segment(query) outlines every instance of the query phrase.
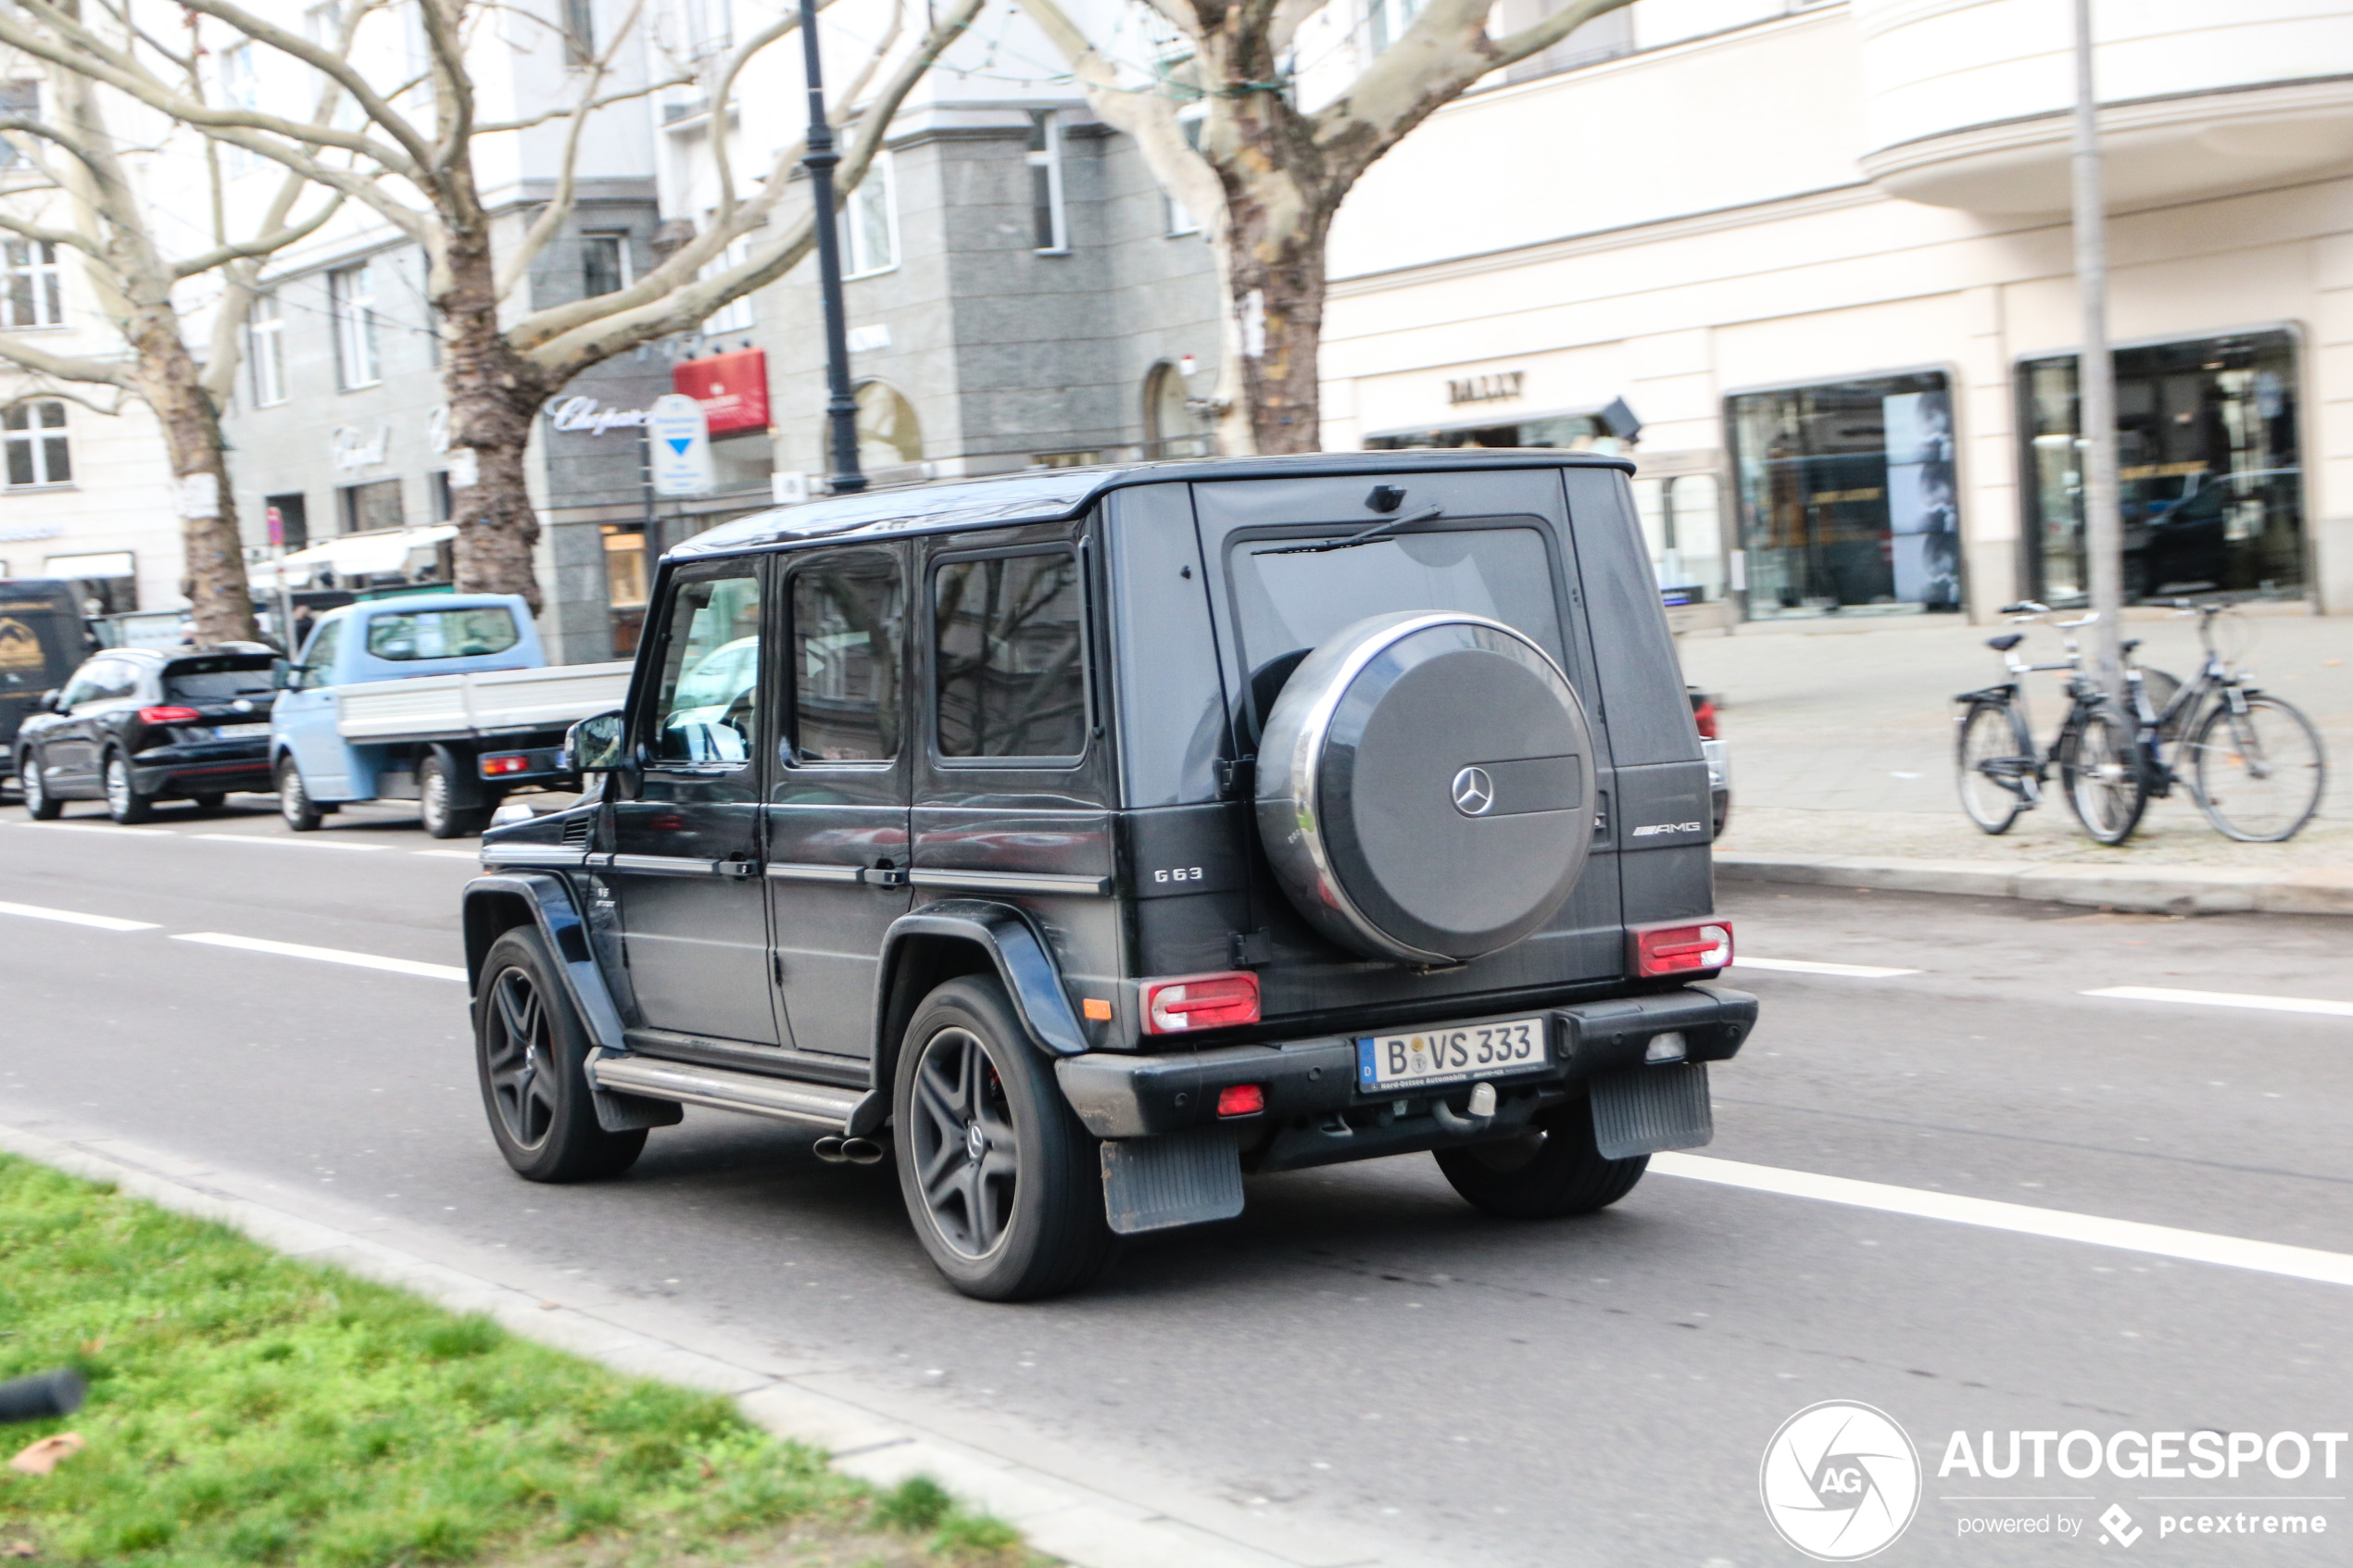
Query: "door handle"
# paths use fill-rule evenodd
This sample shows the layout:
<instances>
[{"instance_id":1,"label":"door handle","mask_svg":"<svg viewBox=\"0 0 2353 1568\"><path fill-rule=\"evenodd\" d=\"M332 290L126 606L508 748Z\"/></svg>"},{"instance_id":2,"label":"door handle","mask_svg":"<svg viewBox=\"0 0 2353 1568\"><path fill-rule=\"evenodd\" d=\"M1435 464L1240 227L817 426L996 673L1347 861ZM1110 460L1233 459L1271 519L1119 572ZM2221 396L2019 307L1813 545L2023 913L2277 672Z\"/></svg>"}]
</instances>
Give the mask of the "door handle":
<instances>
[{"instance_id":1,"label":"door handle","mask_svg":"<svg viewBox=\"0 0 2353 1568\"><path fill-rule=\"evenodd\" d=\"M889 887L904 886L908 884L909 873L906 869L888 866L877 866L864 869L863 879L868 885Z\"/></svg>"},{"instance_id":2,"label":"door handle","mask_svg":"<svg viewBox=\"0 0 2353 1568\"><path fill-rule=\"evenodd\" d=\"M740 855L717 862L715 868L721 875L738 880L749 879L760 874L761 868L758 861L748 856Z\"/></svg>"}]
</instances>

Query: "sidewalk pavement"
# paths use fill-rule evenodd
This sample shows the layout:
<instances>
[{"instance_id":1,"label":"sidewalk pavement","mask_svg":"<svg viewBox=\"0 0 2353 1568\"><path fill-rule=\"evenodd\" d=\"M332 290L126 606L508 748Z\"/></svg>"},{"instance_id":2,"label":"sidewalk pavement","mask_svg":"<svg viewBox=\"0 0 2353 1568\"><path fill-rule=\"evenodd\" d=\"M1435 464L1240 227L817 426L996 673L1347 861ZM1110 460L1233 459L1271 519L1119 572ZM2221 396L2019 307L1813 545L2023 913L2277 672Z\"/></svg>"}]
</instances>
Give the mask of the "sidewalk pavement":
<instances>
[{"instance_id":1,"label":"sidewalk pavement","mask_svg":"<svg viewBox=\"0 0 2353 1568\"><path fill-rule=\"evenodd\" d=\"M2133 840L2105 847L2084 836L2063 802L2053 797L1998 837L1982 834L1960 810L1954 774L1954 695L2007 678L1984 641L2005 625L1971 626L1952 616L1871 616L1742 624L1730 634L1696 632L1679 640L1687 679L1717 696L1731 760L1732 812L1716 859L1720 879L1823 883L1892 890L1964 892L2180 914L2237 910L2353 914L2353 800L2340 776L2353 762L2353 619L2253 612L2236 619L2257 682L2301 708L2321 730L2333 771L2317 818L2283 845L2242 845L2216 834L2188 799L2154 801ZM2126 635L2143 638L2140 661L2186 677L2199 659L2194 621L2161 611L2127 611ZM2057 675L2041 675L2027 684L2038 740L2045 744L2064 708ZM2057 633L2037 626L2020 652L2037 662L2060 657Z\"/></svg>"}]
</instances>

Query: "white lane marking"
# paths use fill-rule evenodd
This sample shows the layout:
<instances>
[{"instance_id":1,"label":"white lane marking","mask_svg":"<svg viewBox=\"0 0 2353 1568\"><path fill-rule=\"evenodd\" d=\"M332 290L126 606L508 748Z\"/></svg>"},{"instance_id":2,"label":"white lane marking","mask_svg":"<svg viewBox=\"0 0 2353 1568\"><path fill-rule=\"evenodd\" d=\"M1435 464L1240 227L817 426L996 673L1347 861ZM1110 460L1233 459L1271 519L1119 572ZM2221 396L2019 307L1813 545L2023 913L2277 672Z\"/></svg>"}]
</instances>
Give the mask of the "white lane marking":
<instances>
[{"instance_id":1,"label":"white lane marking","mask_svg":"<svg viewBox=\"0 0 2353 1568\"><path fill-rule=\"evenodd\" d=\"M2087 997L2353 1017L2353 1002L2156 987L2117 986L2082 992Z\"/></svg>"},{"instance_id":2,"label":"white lane marking","mask_svg":"<svg viewBox=\"0 0 2353 1568\"><path fill-rule=\"evenodd\" d=\"M1650 1170L1687 1179L1894 1213L2338 1285L2353 1286L2353 1255L2165 1226L1679 1153L1651 1155Z\"/></svg>"},{"instance_id":3,"label":"white lane marking","mask_svg":"<svg viewBox=\"0 0 2353 1568\"><path fill-rule=\"evenodd\" d=\"M411 850L412 854L427 857L451 858L461 859L471 861L478 861L480 858L479 852L472 850L442 849Z\"/></svg>"},{"instance_id":4,"label":"white lane marking","mask_svg":"<svg viewBox=\"0 0 2353 1568\"><path fill-rule=\"evenodd\" d=\"M465 981L468 977L464 968L216 933L175 934L170 939L278 955L444 980Z\"/></svg>"},{"instance_id":5,"label":"white lane marking","mask_svg":"<svg viewBox=\"0 0 2353 1568\"><path fill-rule=\"evenodd\" d=\"M1886 978L1924 972L1916 969L1871 966L1817 961L1776 960L1736 955L1731 967L1868 979Z\"/></svg>"},{"instance_id":6,"label":"white lane marking","mask_svg":"<svg viewBox=\"0 0 2353 1568\"><path fill-rule=\"evenodd\" d=\"M158 929L156 923L0 901L0 914L5 914L56 922L119 932Z\"/></svg>"},{"instance_id":7,"label":"white lane marking","mask_svg":"<svg viewBox=\"0 0 2353 1568\"><path fill-rule=\"evenodd\" d=\"M333 840L282 838L247 834L211 833L186 835L197 839L244 844L365 852L379 852L388 847L381 845L359 844Z\"/></svg>"},{"instance_id":8,"label":"white lane marking","mask_svg":"<svg viewBox=\"0 0 2353 1568\"><path fill-rule=\"evenodd\" d=\"M50 832L77 832L107 834L112 836L157 835L178 836L166 828L126 826L116 824L103 826L93 823L26 822L15 825Z\"/></svg>"}]
</instances>

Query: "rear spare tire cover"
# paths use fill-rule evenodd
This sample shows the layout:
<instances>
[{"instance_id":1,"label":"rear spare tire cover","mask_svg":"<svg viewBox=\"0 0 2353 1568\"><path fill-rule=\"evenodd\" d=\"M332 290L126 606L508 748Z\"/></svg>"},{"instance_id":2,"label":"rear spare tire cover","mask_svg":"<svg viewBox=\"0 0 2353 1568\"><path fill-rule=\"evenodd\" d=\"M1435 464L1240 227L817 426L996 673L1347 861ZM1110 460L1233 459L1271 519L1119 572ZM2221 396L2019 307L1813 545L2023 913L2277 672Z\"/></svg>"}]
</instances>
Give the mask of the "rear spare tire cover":
<instances>
[{"instance_id":1,"label":"rear spare tire cover","mask_svg":"<svg viewBox=\"0 0 2353 1568\"><path fill-rule=\"evenodd\" d=\"M1592 834L1593 759L1591 725L1578 696L1546 651L1503 623L1470 614L1428 611L1386 613L1349 625L1314 651L1289 679L1268 716L1258 758L1256 808L1263 843L1290 898L1310 922L1339 944L1369 957L1419 965L1461 963L1510 946L1540 927L1567 897L1587 860Z\"/></svg>"}]
</instances>

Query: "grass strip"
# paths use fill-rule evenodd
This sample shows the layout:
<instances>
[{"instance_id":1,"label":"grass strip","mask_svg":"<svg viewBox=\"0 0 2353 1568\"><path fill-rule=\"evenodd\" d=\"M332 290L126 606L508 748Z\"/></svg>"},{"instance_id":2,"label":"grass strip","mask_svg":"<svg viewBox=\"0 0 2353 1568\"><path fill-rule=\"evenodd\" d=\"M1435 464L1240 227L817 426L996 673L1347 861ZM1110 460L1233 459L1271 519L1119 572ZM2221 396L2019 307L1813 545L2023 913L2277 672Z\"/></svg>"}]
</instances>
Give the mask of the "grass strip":
<instances>
[{"instance_id":1,"label":"grass strip","mask_svg":"<svg viewBox=\"0 0 2353 1568\"><path fill-rule=\"evenodd\" d=\"M0 1468L0 1554L121 1568L275 1563L335 1568L475 1562L1014 1563L1031 1561L1009 1526L963 1511L927 1477L882 1492L830 1470L821 1451L761 1432L726 1399L623 1374L510 1336L486 1317L455 1315L399 1290L278 1255L220 1225L188 1218L27 1161L0 1155L0 1380L70 1363L90 1380L89 1402L71 1419L0 1429L0 1453L57 1431L78 1431L89 1446L44 1477Z\"/></svg>"}]
</instances>

